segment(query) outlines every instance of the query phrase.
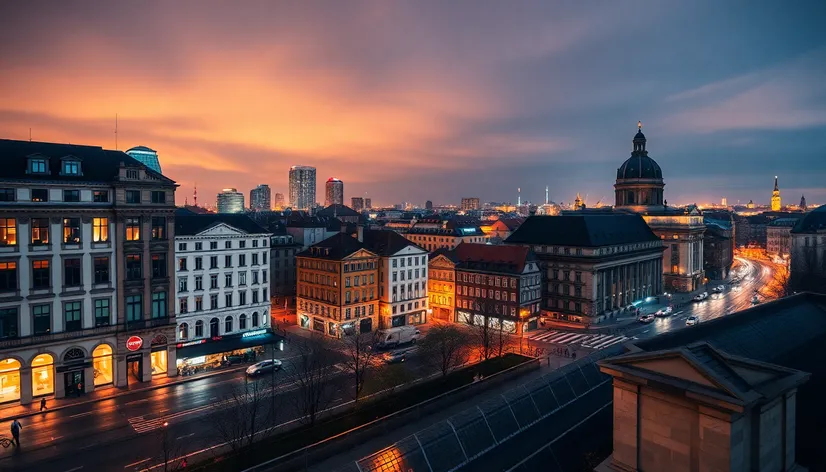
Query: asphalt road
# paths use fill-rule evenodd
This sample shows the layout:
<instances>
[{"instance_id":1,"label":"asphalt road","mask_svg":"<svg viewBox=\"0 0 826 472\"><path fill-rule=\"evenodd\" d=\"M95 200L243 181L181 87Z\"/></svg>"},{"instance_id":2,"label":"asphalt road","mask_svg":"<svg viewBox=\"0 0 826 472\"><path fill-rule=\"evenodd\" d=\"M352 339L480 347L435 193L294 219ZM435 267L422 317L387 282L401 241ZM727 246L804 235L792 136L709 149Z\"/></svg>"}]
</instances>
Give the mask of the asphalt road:
<instances>
[{"instance_id":1,"label":"asphalt road","mask_svg":"<svg viewBox=\"0 0 826 472\"><path fill-rule=\"evenodd\" d=\"M221 450L215 447L226 441L214 428L217 408L245 383L245 376L242 370L152 390L138 392L93 403L64 408L23 419L22 448L18 454L13 448L0 451L0 470L21 470L65 472L163 470L163 451L165 444L175 458L198 451L210 455ZM300 420L298 387L288 380L294 354L288 349L276 356L284 361L284 372L277 373L276 384L279 392L276 396L277 425L293 424ZM330 377L330 400L327 407L333 408L351 401L354 390L351 379L343 368L338 368ZM386 367L396 373L393 379L401 383L409 379L426 376L433 371L414 355L408 356L405 363ZM266 417L270 409L271 400L267 392L259 417ZM254 381L269 389L269 376ZM229 400L229 408L238 408Z\"/></svg>"}]
</instances>

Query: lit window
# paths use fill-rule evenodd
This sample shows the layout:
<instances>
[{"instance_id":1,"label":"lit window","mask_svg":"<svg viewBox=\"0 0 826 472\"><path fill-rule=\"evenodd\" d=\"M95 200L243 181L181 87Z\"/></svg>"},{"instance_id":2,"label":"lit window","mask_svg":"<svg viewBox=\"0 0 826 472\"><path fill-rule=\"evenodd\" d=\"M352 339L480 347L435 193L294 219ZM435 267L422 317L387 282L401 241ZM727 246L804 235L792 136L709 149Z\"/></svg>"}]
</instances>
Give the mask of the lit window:
<instances>
[{"instance_id":1,"label":"lit window","mask_svg":"<svg viewBox=\"0 0 826 472\"><path fill-rule=\"evenodd\" d=\"M81 241L81 237L80 218L64 218L63 223L63 229L64 235L63 242L69 244L79 244Z\"/></svg>"},{"instance_id":2,"label":"lit window","mask_svg":"<svg viewBox=\"0 0 826 472\"><path fill-rule=\"evenodd\" d=\"M13 246L17 244L16 223L16 218L0 218L0 246Z\"/></svg>"},{"instance_id":3,"label":"lit window","mask_svg":"<svg viewBox=\"0 0 826 472\"><path fill-rule=\"evenodd\" d=\"M32 173L47 173L46 164L46 159L30 159L29 172Z\"/></svg>"},{"instance_id":4,"label":"lit window","mask_svg":"<svg viewBox=\"0 0 826 472\"><path fill-rule=\"evenodd\" d=\"M106 242L109 240L108 235L108 218L93 218L93 242Z\"/></svg>"},{"instance_id":5,"label":"lit window","mask_svg":"<svg viewBox=\"0 0 826 472\"><path fill-rule=\"evenodd\" d=\"M126 240L131 241L136 241L140 240L140 217L132 217L130 218L126 218L125 226L126 228Z\"/></svg>"},{"instance_id":6,"label":"lit window","mask_svg":"<svg viewBox=\"0 0 826 472\"><path fill-rule=\"evenodd\" d=\"M49 222L48 218L31 218L31 244L36 245L45 245L49 243Z\"/></svg>"},{"instance_id":7,"label":"lit window","mask_svg":"<svg viewBox=\"0 0 826 472\"><path fill-rule=\"evenodd\" d=\"M67 175L73 175L75 176L80 175L80 164L78 161L70 160L64 160L63 163L62 174Z\"/></svg>"}]
</instances>

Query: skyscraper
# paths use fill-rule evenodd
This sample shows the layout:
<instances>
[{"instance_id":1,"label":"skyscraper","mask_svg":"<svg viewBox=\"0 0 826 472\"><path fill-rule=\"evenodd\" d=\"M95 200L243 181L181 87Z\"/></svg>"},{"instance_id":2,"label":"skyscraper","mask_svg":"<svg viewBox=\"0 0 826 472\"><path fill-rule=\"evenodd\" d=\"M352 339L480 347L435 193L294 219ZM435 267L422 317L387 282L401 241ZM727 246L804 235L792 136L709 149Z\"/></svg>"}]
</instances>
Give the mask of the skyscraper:
<instances>
[{"instance_id":1,"label":"skyscraper","mask_svg":"<svg viewBox=\"0 0 826 472\"><path fill-rule=\"evenodd\" d=\"M316 168L308 166L291 166L289 173L289 203L292 208L300 210L309 210L316 205Z\"/></svg>"},{"instance_id":2,"label":"skyscraper","mask_svg":"<svg viewBox=\"0 0 826 472\"><path fill-rule=\"evenodd\" d=\"M325 188L325 206L328 206L336 204L343 205L344 193L344 186L341 180L332 177L327 180Z\"/></svg>"},{"instance_id":3,"label":"skyscraper","mask_svg":"<svg viewBox=\"0 0 826 472\"><path fill-rule=\"evenodd\" d=\"M372 209L372 205L371 198L364 198L364 208L367 209Z\"/></svg>"},{"instance_id":4,"label":"skyscraper","mask_svg":"<svg viewBox=\"0 0 826 472\"><path fill-rule=\"evenodd\" d=\"M261 184L250 191L250 209L254 211L267 211L271 210L271 190L267 184Z\"/></svg>"},{"instance_id":5,"label":"skyscraper","mask_svg":"<svg viewBox=\"0 0 826 472\"><path fill-rule=\"evenodd\" d=\"M157 152L156 151L145 146L135 146L126 151L127 154L145 165L150 169L155 171L161 174L161 169Z\"/></svg>"},{"instance_id":6,"label":"skyscraper","mask_svg":"<svg viewBox=\"0 0 826 472\"><path fill-rule=\"evenodd\" d=\"M217 203L218 213L242 213L244 210L244 195L236 190L235 188L225 188L217 196Z\"/></svg>"},{"instance_id":7,"label":"skyscraper","mask_svg":"<svg viewBox=\"0 0 826 472\"><path fill-rule=\"evenodd\" d=\"M285 203L284 194L282 193L275 193L274 200L274 205L276 210L281 210L285 207Z\"/></svg>"},{"instance_id":8,"label":"skyscraper","mask_svg":"<svg viewBox=\"0 0 826 472\"><path fill-rule=\"evenodd\" d=\"M774 191L773 189L771 200L771 211L781 211L781 198L779 189L778 184L778 178L779 177L775 176Z\"/></svg>"},{"instance_id":9,"label":"skyscraper","mask_svg":"<svg viewBox=\"0 0 826 472\"><path fill-rule=\"evenodd\" d=\"M365 207L364 197L351 197L351 208L356 211L362 211Z\"/></svg>"},{"instance_id":10,"label":"skyscraper","mask_svg":"<svg viewBox=\"0 0 826 472\"><path fill-rule=\"evenodd\" d=\"M480 210L480 199L477 197L466 197L461 199L461 210L465 211L474 210Z\"/></svg>"}]
</instances>

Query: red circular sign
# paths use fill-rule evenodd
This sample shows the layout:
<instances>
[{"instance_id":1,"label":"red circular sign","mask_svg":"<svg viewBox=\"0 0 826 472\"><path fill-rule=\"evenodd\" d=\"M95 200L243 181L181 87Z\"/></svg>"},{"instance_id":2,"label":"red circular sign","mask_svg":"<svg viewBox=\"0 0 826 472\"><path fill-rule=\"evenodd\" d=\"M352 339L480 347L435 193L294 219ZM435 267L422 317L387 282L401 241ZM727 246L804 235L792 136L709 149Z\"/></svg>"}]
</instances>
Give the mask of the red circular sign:
<instances>
[{"instance_id":1,"label":"red circular sign","mask_svg":"<svg viewBox=\"0 0 826 472\"><path fill-rule=\"evenodd\" d=\"M132 336L126 340L126 346L128 350L133 351L139 350L142 346L143 342L142 338L137 336Z\"/></svg>"}]
</instances>

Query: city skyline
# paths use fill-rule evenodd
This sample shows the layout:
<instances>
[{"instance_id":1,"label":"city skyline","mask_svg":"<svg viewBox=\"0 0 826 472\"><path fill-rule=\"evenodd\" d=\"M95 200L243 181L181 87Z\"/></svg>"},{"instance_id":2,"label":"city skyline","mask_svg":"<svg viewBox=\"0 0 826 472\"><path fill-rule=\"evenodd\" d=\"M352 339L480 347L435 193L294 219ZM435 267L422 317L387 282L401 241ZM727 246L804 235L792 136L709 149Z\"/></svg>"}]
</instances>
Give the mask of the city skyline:
<instances>
[{"instance_id":1,"label":"city skyline","mask_svg":"<svg viewBox=\"0 0 826 472\"><path fill-rule=\"evenodd\" d=\"M250 190L263 179L280 192L287 192L287 168L300 162L348 182L346 201L367 191L381 204L406 201L460 202L461 196L479 194L483 201L515 201L518 186L525 201L544 202L544 186L550 186L550 200L568 202L578 193L609 202L615 169L628 157L636 120L644 122L651 155L663 167L669 201L676 202L770 202L773 175L780 175L784 202L826 201L826 190L819 184L826 175L822 84L826 78L826 33L817 28L824 18L824 7L811 1L807 16L779 6L750 4L746 16L737 4L721 6L709 1L680 5L615 5L595 10L583 5L553 6L531 1L518 8L477 3L394 5L355 1L360 8L255 4L242 9L218 3L198 7L204 13L193 19L186 1L168 7L96 3L79 14L70 7L36 2L9 6L5 14L16 27L2 30L3 56L15 71L0 78L0 136L41 141L82 143L115 149L115 114L118 118L118 149L142 145L158 150L165 174L181 184L180 204L197 181L203 195L214 195L227 186ZM21 45L12 40L21 30L43 31ZM144 26L131 31L117 26L123 17ZM239 73L230 76L213 74L230 63ZM703 36L688 32L703 23ZM107 74L90 73L105 66Z\"/></svg>"}]
</instances>

